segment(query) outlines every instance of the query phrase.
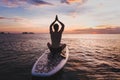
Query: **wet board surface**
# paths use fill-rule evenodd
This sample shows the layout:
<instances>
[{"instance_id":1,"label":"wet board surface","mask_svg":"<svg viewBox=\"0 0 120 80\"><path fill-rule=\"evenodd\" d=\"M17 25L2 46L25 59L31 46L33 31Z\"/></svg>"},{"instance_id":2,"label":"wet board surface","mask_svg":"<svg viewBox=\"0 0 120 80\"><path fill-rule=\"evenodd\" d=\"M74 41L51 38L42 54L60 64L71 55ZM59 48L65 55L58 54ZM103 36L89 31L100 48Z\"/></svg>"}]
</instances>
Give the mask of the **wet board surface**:
<instances>
[{"instance_id":1,"label":"wet board surface","mask_svg":"<svg viewBox=\"0 0 120 80\"><path fill-rule=\"evenodd\" d=\"M35 76L42 76L40 77L44 76L42 77L49 76L53 75L63 68L66 63L68 59L69 55L68 47L66 46L64 49L64 51L63 49L61 53L57 53L53 56L51 55L53 54L48 51L50 50L46 50L43 54L35 63L32 69L32 75Z\"/></svg>"}]
</instances>

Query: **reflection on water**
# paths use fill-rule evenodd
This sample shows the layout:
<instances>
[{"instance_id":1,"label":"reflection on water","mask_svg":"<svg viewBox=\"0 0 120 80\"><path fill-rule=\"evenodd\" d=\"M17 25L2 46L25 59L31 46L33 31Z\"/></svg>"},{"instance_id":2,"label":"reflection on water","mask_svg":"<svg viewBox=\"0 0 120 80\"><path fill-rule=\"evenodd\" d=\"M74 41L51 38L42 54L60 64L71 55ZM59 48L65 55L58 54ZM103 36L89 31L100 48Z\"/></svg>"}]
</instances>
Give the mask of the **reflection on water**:
<instances>
[{"instance_id":1,"label":"reflection on water","mask_svg":"<svg viewBox=\"0 0 120 80\"><path fill-rule=\"evenodd\" d=\"M70 52L70 56L68 61L62 71L48 79L47 78L43 80L78 80L120 80L120 35L118 34L104 34L100 35L82 34L65 34L64 33L62 42L66 43L68 45ZM29 34L25 35L21 34L8 34L4 35L0 35L0 80L29 80L33 79L37 80L41 80L41 78L37 78L37 79L31 76L31 71L32 67L35 62L42 54L47 48L46 44L49 40L50 42L49 35L47 34Z\"/></svg>"}]
</instances>

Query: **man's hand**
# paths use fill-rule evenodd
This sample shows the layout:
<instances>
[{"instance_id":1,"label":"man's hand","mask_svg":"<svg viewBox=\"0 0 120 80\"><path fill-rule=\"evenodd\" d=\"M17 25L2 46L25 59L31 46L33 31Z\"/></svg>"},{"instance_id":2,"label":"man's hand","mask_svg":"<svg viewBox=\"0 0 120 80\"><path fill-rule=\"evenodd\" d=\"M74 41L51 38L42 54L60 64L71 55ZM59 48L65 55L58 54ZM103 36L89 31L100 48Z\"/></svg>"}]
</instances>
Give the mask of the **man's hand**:
<instances>
[{"instance_id":1,"label":"man's hand","mask_svg":"<svg viewBox=\"0 0 120 80\"><path fill-rule=\"evenodd\" d=\"M55 20L58 21L58 17L57 14Z\"/></svg>"}]
</instances>

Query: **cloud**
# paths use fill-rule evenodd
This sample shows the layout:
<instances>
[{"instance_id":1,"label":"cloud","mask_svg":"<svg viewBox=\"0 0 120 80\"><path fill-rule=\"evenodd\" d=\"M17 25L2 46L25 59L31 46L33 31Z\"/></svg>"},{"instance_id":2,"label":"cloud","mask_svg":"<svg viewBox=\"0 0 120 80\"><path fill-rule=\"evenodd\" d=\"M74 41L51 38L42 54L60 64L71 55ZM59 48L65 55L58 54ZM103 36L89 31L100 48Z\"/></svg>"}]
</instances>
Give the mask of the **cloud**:
<instances>
[{"instance_id":1,"label":"cloud","mask_svg":"<svg viewBox=\"0 0 120 80\"><path fill-rule=\"evenodd\" d=\"M120 27L116 27L112 28L110 27L106 27L108 28L96 29L91 28L83 29L78 29L74 30L75 32L83 34L120 34Z\"/></svg>"},{"instance_id":2,"label":"cloud","mask_svg":"<svg viewBox=\"0 0 120 80\"><path fill-rule=\"evenodd\" d=\"M17 18L11 18L0 16L0 20L12 20L16 22L17 21L22 21L26 19L20 18L15 17Z\"/></svg>"},{"instance_id":3,"label":"cloud","mask_svg":"<svg viewBox=\"0 0 120 80\"><path fill-rule=\"evenodd\" d=\"M36 6L47 5L52 5L54 4L41 0L1 0L0 5L8 7L16 7L21 6L32 5Z\"/></svg>"},{"instance_id":4,"label":"cloud","mask_svg":"<svg viewBox=\"0 0 120 80\"><path fill-rule=\"evenodd\" d=\"M53 5L53 4L40 0L28 0L28 3L30 3L37 6L42 5Z\"/></svg>"},{"instance_id":5,"label":"cloud","mask_svg":"<svg viewBox=\"0 0 120 80\"><path fill-rule=\"evenodd\" d=\"M83 5L84 4L89 0L61 0L61 3L65 3L69 5L70 6L66 6L68 7L72 9L73 10L69 11L69 15L73 17L75 17L80 13L87 10L85 8ZM72 7L73 8L71 8L71 7Z\"/></svg>"}]
</instances>

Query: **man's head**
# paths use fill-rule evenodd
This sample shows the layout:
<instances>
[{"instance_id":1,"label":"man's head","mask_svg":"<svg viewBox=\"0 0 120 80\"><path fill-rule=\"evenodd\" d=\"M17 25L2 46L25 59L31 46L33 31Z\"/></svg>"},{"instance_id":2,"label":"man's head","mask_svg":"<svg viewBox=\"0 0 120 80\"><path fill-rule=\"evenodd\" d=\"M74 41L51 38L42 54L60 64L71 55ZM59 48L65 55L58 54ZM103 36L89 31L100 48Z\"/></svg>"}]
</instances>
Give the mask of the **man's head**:
<instances>
[{"instance_id":1,"label":"man's head","mask_svg":"<svg viewBox=\"0 0 120 80\"><path fill-rule=\"evenodd\" d=\"M54 27L55 32L58 32L59 26L58 24L54 24L53 29Z\"/></svg>"}]
</instances>

